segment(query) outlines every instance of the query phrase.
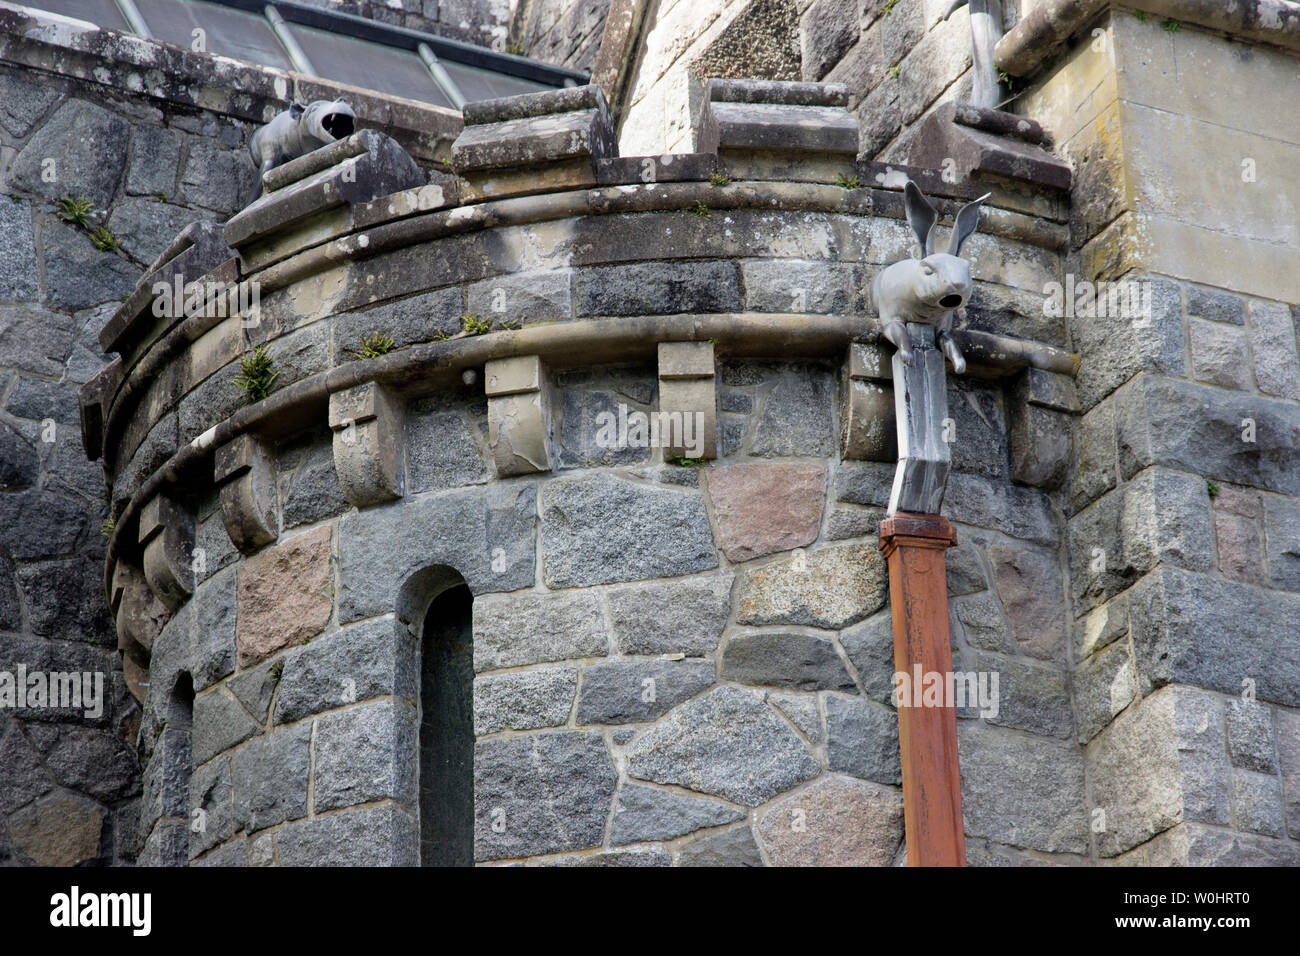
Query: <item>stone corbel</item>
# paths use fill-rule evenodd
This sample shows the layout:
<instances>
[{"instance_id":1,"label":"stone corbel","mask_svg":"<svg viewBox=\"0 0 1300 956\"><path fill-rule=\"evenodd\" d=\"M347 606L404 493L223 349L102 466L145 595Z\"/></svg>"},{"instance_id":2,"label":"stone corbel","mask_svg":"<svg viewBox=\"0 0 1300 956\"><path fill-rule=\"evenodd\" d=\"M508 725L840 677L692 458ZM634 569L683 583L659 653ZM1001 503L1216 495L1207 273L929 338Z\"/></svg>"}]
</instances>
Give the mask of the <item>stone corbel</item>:
<instances>
[{"instance_id":1,"label":"stone corbel","mask_svg":"<svg viewBox=\"0 0 1300 956\"><path fill-rule=\"evenodd\" d=\"M660 432L665 458L674 457L717 459L717 401L714 348L712 342L673 342L658 344ZM664 433L675 421L673 415L679 415L680 429Z\"/></svg>"},{"instance_id":2,"label":"stone corbel","mask_svg":"<svg viewBox=\"0 0 1300 956\"><path fill-rule=\"evenodd\" d=\"M396 499L403 495L405 474L404 407L389 390L374 382L368 382L353 388L331 394L329 404L329 423L333 433L333 452L335 467L345 496L354 506L363 507Z\"/></svg>"},{"instance_id":3,"label":"stone corbel","mask_svg":"<svg viewBox=\"0 0 1300 956\"><path fill-rule=\"evenodd\" d=\"M845 385L841 410L841 459L846 460L860 460L894 462L897 457L897 446L890 350L876 343L851 343L845 365Z\"/></svg>"},{"instance_id":4,"label":"stone corbel","mask_svg":"<svg viewBox=\"0 0 1300 956\"><path fill-rule=\"evenodd\" d=\"M1073 380L1069 376L1029 367L1018 375L1009 389L1008 400L1009 447L1013 480L1044 489L1058 489L1066 476L1070 456L1071 416L1077 414L1080 409Z\"/></svg>"},{"instance_id":5,"label":"stone corbel","mask_svg":"<svg viewBox=\"0 0 1300 956\"><path fill-rule=\"evenodd\" d=\"M276 540L279 526L278 499L274 462L268 449L252 435L242 434L215 452L215 482L218 486L223 524L232 542L242 553L250 553Z\"/></svg>"},{"instance_id":6,"label":"stone corbel","mask_svg":"<svg viewBox=\"0 0 1300 956\"><path fill-rule=\"evenodd\" d=\"M147 694L146 685L153 643L171 615L151 589L140 569L119 560L113 570L110 608L113 613L118 638L117 646L123 653L123 670L129 691L142 707Z\"/></svg>"},{"instance_id":7,"label":"stone corbel","mask_svg":"<svg viewBox=\"0 0 1300 956\"><path fill-rule=\"evenodd\" d=\"M160 494L151 499L142 511L139 523L139 542L143 550L143 573L149 585L162 603L174 612L193 591L192 555L194 540L194 518L186 509L170 498Z\"/></svg>"},{"instance_id":8,"label":"stone corbel","mask_svg":"<svg viewBox=\"0 0 1300 956\"><path fill-rule=\"evenodd\" d=\"M554 465L551 385L547 368L537 356L519 356L486 362L484 377L488 406L489 442L498 478L551 471Z\"/></svg>"}]
</instances>

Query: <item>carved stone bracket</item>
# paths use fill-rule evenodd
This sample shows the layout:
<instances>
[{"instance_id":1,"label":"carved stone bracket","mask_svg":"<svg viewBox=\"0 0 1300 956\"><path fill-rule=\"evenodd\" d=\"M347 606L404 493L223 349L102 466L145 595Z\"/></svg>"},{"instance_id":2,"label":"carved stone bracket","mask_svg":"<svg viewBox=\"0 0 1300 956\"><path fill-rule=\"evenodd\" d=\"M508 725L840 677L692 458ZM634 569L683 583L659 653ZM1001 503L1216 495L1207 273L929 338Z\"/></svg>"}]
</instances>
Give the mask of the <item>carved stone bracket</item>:
<instances>
[{"instance_id":1,"label":"carved stone bracket","mask_svg":"<svg viewBox=\"0 0 1300 956\"><path fill-rule=\"evenodd\" d=\"M485 368L485 389L488 400L489 442L498 478L553 470L552 407L551 385L547 368L537 356L521 356L487 362Z\"/></svg>"},{"instance_id":2,"label":"carved stone bracket","mask_svg":"<svg viewBox=\"0 0 1300 956\"><path fill-rule=\"evenodd\" d=\"M711 342L673 342L658 344L660 432L665 457L679 457L717 459L717 401L714 346Z\"/></svg>"},{"instance_id":3,"label":"carved stone bracket","mask_svg":"<svg viewBox=\"0 0 1300 956\"><path fill-rule=\"evenodd\" d=\"M401 403L389 390L373 381L332 394L329 403L329 423L333 433L333 452L335 467L345 496L354 506L363 507L396 499L404 494L405 469L404 410Z\"/></svg>"},{"instance_id":4,"label":"carved stone bracket","mask_svg":"<svg viewBox=\"0 0 1300 956\"><path fill-rule=\"evenodd\" d=\"M891 358L888 349L876 343L852 343L849 348L845 366L845 385L841 410L841 458L845 460L894 461L897 456Z\"/></svg>"},{"instance_id":5,"label":"carved stone bracket","mask_svg":"<svg viewBox=\"0 0 1300 956\"><path fill-rule=\"evenodd\" d=\"M117 646L123 653L123 668L128 690L142 707L148 692L146 687L152 648L155 640L170 616L170 612L154 593L140 569L119 560L113 568L110 608L114 615L118 641Z\"/></svg>"},{"instance_id":6,"label":"carved stone bracket","mask_svg":"<svg viewBox=\"0 0 1300 956\"><path fill-rule=\"evenodd\" d=\"M142 509L139 525L139 542L143 549L143 569L145 578L155 594L173 612L186 600L193 590L192 554L194 541L194 518L185 508L164 495L157 495Z\"/></svg>"},{"instance_id":7,"label":"carved stone bracket","mask_svg":"<svg viewBox=\"0 0 1300 956\"><path fill-rule=\"evenodd\" d=\"M1013 480L1045 489L1054 489L1060 486L1067 474L1070 452L1071 417L1080 410L1073 380L1068 376L1029 367L1017 376L1008 393L1009 447Z\"/></svg>"},{"instance_id":8,"label":"carved stone bracket","mask_svg":"<svg viewBox=\"0 0 1300 956\"><path fill-rule=\"evenodd\" d=\"M273 458L266 446L252 435L242 434L215 452L215 482L218 486L223 523L231 540L241 552L250 553L277 539L279 526L278 495Z\"/></svg>"}]
</instances>

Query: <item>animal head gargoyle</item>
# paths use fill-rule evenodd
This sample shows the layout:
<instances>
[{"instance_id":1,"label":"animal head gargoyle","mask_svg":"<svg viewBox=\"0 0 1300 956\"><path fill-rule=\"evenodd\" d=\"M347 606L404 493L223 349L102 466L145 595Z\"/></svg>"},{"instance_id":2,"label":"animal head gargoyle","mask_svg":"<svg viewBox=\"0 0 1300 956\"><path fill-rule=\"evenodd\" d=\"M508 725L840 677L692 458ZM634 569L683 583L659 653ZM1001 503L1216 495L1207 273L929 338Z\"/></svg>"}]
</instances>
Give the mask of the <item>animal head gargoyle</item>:
<instances>
[{"instance_id":1,"label":"animal head gargoyle","mask_svg":"<svg viewBox=\"0 0 1300 956\"><path fill-rule=\"evenodd\" d=\"M872 299L876 306L885 337L896 346L903 361L911 366L913 359L906 323L915 322L935 326L936 340L958 374L965 372L966 362L949 334L958 313L963 314L972 290L969 261L959 257L962 245L976 231L981 203L991 194L985 195L963 206L956 215L946 252L934 253L938 213L915 184L909 180L905 187L905 207L907 218L920 246L920 257L894 263L877 274L871 285Z\"/></svg>"},{"instance_id":2,"label":"animal head gargoyle","mask_svg":"<svg viewBox=\"0 0 1300 956\"><path fill-rule=\"evenodd\" d=\"M356 114L343 99L333 101L317 100L304 107L296 102L254 132L249 142L249 150L259 170L258 190L260 194L260 176L269 170L352 134L356 126Z\"/></svg>"}]
</instances>

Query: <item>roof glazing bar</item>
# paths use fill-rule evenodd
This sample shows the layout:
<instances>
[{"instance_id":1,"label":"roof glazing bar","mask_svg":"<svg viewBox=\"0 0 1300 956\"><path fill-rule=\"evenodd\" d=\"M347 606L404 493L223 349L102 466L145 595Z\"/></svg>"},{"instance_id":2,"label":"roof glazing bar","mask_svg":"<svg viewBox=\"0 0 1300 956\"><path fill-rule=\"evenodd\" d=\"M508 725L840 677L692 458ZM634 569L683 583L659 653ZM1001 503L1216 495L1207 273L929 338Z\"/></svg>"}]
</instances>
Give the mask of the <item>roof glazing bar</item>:
<instances>
[{"instance_id":1,"label":"roof glazing bar","mask_svg":"<svg viewBox=\"0 0 1300 956\"><path fill-rule=\"evenodd\" d=\"M427 43L422 42L417 45L417 52L427 67L435 83L451 102L455 109L463 109L466 99L448 72L441 64L431 48Z\"/></svg>"},{"instance_id":2,"label":"roof glazing bar","mask_svg":"<svg viewBox=\"0 0 1300 956\"><path fill-rule=\"evenodd\" d=\"M138 8L134 0L116 0L116 4L130 27L132 32L145 38L153 39L154 37Z\"/></svg>"},{"instance_id":3,"label":"roof glazing bar","mask_svg":"<svg viewBox=\"0 0 1300 956\"><path fill-rule=\"evenodd\" d=\"M277 9L272 5L268 4L264 11L266 18L289 58L298 72L314 76L318 75L307 55L291 32L288 25Z\"/></svg>"}]
</instances>

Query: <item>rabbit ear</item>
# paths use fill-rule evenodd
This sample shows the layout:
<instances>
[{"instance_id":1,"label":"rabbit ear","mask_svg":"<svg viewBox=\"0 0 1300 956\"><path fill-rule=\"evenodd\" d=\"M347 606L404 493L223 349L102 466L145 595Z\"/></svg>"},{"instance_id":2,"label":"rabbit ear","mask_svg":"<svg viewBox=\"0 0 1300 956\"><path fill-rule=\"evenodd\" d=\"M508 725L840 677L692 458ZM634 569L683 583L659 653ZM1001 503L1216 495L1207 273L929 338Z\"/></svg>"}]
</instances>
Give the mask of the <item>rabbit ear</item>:
<instances>
[{"instance_id":1,"label":"rabbit ear","mask_svg":"<svg viewBox=\"0 0 1300 956\"><path fill-rule=\"evenodd\" d=\"M929 255L933 250L933 238L932 229L937 219L937 212L915 184L909 178L905 187L905 209L907 219L920 244L922 257Z\"/></svg>"},{"instance_id":2,"label":"rabbit ear","mask_svg":"<svg viewBox=\"0 0 1300 956\"><path fill-rule=\"evenodd\" d=\"M948 254L955 256L959 255L961 247L968 238L976 231L981 205L984 200L988 199L991 193L986 194L963 206L956 215L949 243Z\"/></svg>"}]
</instances>

